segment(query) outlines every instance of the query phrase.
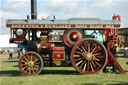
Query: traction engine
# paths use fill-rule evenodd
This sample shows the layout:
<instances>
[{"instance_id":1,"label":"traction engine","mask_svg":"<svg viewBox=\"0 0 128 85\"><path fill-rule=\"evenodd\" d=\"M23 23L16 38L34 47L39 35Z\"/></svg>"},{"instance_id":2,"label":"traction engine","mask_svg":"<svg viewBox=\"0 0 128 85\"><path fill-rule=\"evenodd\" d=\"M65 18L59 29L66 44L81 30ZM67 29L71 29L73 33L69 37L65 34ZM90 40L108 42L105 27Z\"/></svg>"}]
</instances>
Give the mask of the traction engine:
<instances>
[{"instance_id":1,"label":"traction engine","mask_svg":"<svg viewBox=\"0 0 128 85\"><path fill-rule=\"evenodd\" d=\"M125 72L120 65L116 59L116 48L118 44L118 39L117 32L120 27L120 24L121 20L119 15L114 15L112 20L103 20L96 18L71 18L67 20L54 20L56 19L50 20L37 20L36 0L31 0L31 18L30 20L28 16L25 20L16 19L18 20L8 19L6 23L6 24L9 29L10 27L10 43L15 43L24 47L26 51L20 58L19 61L19 68L22 73L28 75L35 75L41 72L42 68L47 65L53 66L54 65L59 66L72 64L75 69L82 74L94 74L102 71L108 66L113 66L115 65L122 73L126 73ZM93 35L98 33L97 32L102 32L104 39L102 42L96 39L97 38ZM88 36L89 31L93 31L94 32L89 35ZM58 33L62 31L65 31L62 33Z\"/></svg>"}]
</instances>

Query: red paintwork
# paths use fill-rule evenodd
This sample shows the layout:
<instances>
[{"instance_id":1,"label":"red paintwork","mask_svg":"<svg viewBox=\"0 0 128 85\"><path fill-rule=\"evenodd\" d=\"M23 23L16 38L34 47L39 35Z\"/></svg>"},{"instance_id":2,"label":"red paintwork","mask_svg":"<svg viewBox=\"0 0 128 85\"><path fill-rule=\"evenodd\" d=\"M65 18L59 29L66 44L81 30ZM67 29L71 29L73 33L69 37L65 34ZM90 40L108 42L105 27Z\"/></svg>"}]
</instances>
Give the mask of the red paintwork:
<instances>
[{"instance_id":1,"label":"red paintwork","mask_svg":"<svg viewBox=\"0 0 128 85\"><path fill-rule=\"evenodd\" d=\"M53 60L64 60L65 59L65 55L64 51L62 52L55 52L57 51L53 52Z\"/></svg>"},{"instance_id":2,"label":"red paintwork","mask_svg":"<svg viewBox=\"0 0 128 85\"><path fill-rule=\"evenodd\" d=\"M72 32L71 36L70 34L70 39L75 42L78 41L79 37L78 33L74 32Z\"/></svg>"},{"instance_id":3,"label":"red paintwork","mask_svg":"<svg viewBox=\"0 0 128 85\"><path fill-rule=\"evenodd\" d=\"M114 62L120 70L122 73L126 74L126 73L120 65L116 59L116 57L111 53L109 49L108 48L108 52Z\"/></svg>"},{"instance_id":4,"label":"red paintwork","mask_svg":"<svg viewBox=\"0 0 128 85\"><path fill-rule=\"evenodd\" d=\"M51 46L52 48L51 43L42 43L40 44L42 48L51 48Z\"/></svg>"},{"instance_id":5,"label":"red paintwork","mask_svg":"<svg viewBox=\"0 0 128 85\"><path fill-rule=\"evenodd\" d=\"M64 47L54 47L53 50L55 50L58 51L56 50L60 51L64 51Z\"/></svg>"},{"instance_id":6,"label":"red paintwork","mask_svg":"<svg viewBox=\"0 0 128 85\"><path fill-rule=\"evenodd\" d=\"M119 21L121 22L121 16L119 15L117 15Z\"/></svg>"},{"instance_id":7,"label":"red paintwork","mask_svg":"<svg viewBox=\"0 0 128 85\"><path fill-rule=\"evenodd\" d=\"M25 59L23 58L27 56L25 54L20 60L19 65L23 73L27 75L33 75L37 73L38 71L30 74L26 72L23 68L22 63L22 61L25 61L22 59Z\"/></svg>"},{"instance_id":8,"label":"red paintwork","mask_svg":"<svg viewBox=\"0 0 128 85\"><path fill-rule=\"evenodd\" d=\"M113 18L113 20L117 20L117 16L114 15Z\"/></svg>"},{"instance_id":9,"label":"red paintwork","mask_svg":"<svg viewBox=\"0 0 128 85\"><path fill-rule=\"evenodd\" d=\"M75 59L74 53L75 55L75 51L80 44L84 42L81 42L77 44L74 49L72 55L73 53L72 58L73 63L78 70L79 68L79 71L85 74L94 74L101 70L101 68L102 68L104 64L99 68L98 68L93 71L84 71L79 67L77 66L77 62L76 64L74 57Z\"/></svg>"},{"instance_id":10,"label":"red paintwork","mask_svg":"<svg viewBox=\"0 0 128 85\"><path fill-rule=\"evenodd\" d=\"M67 34L64 32L63 38L65 43L68 47L72 47L74 45L70 43L69 43L67 39Z\"/></svg>"}]
</instances>

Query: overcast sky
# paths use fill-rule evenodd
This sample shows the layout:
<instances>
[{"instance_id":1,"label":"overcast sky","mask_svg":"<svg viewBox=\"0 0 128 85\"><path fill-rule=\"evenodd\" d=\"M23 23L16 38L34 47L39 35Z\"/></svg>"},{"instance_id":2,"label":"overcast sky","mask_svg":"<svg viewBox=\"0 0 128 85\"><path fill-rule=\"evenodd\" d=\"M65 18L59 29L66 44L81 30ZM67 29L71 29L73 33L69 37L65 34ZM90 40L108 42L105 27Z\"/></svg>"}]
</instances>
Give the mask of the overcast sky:
<instances>
[{"instance_id":1,"label":"overcast sky","mask_svg":"<svg viewBox=\"0 0 128 85\"><path fill-rule=\"evenodd\" d=\"M74 17L77 18L98 18L106 20L111 20L113 15L115 14L118 15L119 13L120 17L121 15L122 21L121 27L128 27L128 0L37 0L38 8L38 19L42 19L42 15L45 18L49 17L52 14L56 15L56 19L66 19ZM9 19L26 19L27 14L28 15L30 15L31 11L30 10L30 0L0 0L0 35L9 35L9 28L6 28L6 20Z\"/></svg>"}]
</instances>

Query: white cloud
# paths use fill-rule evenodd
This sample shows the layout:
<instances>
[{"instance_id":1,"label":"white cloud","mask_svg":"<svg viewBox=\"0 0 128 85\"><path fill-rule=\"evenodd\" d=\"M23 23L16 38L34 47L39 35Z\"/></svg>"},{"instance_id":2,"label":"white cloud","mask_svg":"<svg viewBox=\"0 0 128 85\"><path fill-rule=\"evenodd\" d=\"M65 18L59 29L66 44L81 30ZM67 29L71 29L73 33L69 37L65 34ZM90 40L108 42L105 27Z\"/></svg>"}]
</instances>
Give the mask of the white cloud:
<instances>
[{"instance_id":1,"label":"white cloud","mask_svg":"<svg viewBox=\"0 0 128 85\"><path fill-rule=\"evenodd\" d=\"M128 4L127 6L128 0L37 0L38 8L38 18L41 19L42 19L42 15L45 18L51 15L51 14L56 15L56 18L59 19L65 19L75 17L75 18L78 17L85 18L85 17L89 18L93 18L95 17L103 19L111 19L111 18L115 12L115 14L120 14L122 17L122 27L126 26L128 27L127 21L128 19L128 15L127 17L128 11L127 12L128 6ZM2 13L0 20L1 18L1 22L2 20L0 27L1 25L0 32L2 28L2 34L7 33L10 31L5 27L6 19L26 19L26 15L29 14L30 16L30 0L7 0L4 4L0 4L2 5L1 11L1 15ZM0 33L1 35L1 31Z\"/></svg>"},{"instance_id":2,"label":"white cloud","mask_svg":"<svg viewBox=\"0 0 128 85\"><path fill-rule=\"evenodd\" d=\"M3 7L2 8L6 11L14 10L15 12L18 11L24 11L30 8L30 5L29 0L13 0L13 1L11 0L7 0Z\"/></svg>"},{"instance_id":3,"label":"white cloud","mask_svg":"<svg viewBox=\"0 0 128 85\"><path fill-rule=\"evenodd\" d=\"M16 47L18 45L14 44L11 44L9 43L10 35L0 35L0 41L1 39L0 43L0 47Z\"/></svg>"}]
</instances>

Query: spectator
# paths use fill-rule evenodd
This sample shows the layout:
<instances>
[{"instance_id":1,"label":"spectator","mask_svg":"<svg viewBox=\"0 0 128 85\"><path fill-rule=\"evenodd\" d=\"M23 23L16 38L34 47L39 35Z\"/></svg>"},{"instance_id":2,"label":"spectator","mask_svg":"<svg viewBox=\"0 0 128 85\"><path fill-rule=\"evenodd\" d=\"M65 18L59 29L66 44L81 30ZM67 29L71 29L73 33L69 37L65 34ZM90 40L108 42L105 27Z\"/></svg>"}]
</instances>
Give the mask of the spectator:
<instances>
[{"instance_id":1,"label":"spectator","mask_svg":"<svg viewBox=\"0 0 128 85\"><path fill-rule=\"evenodd\" d=\"M18 51L18 58L20 58L21 52L19 47L17 51Z\"/></svg>"},{"instance_id":2,"label":"spectator","mask_svg":"<svg viewBox=\"0 0 128 85\"><path fill-rule=\"evenodd\" d=\"M26 49L24 47L22 50L22 55L26 53Z\"/></svg>"},{"instance_id":3,"label":"spectator","mask_svg":"<svg viewBox=\"0 0 128 85\"><path fill-rule=\"evenodd\" d=\"M9 60L12 60L13 52L12 50L8 50L9 58Z\"/></svg>"}]
</instances>

